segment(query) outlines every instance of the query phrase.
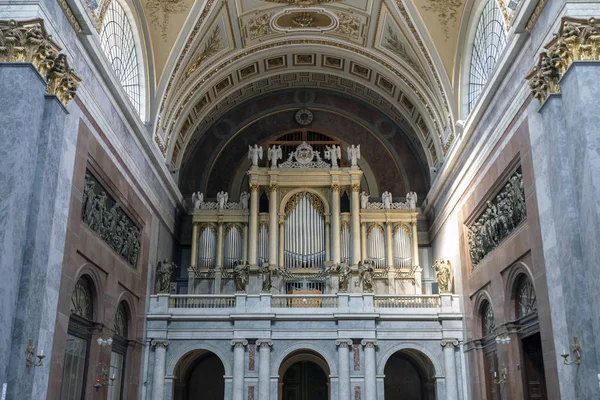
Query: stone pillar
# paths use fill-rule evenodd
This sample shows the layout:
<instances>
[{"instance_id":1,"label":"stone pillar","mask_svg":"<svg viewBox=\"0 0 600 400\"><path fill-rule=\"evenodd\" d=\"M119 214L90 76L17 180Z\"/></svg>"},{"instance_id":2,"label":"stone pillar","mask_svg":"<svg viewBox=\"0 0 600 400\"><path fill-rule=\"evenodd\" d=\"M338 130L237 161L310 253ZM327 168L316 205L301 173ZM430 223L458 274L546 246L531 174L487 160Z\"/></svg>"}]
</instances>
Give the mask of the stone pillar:
<instances>
[{"instance_id":1,"label":"stone pillar","mask_svg":"<svg viewBox=\"0 0 600 400\"><path fill-rule=\"evenodd\" d=\"M450 340L441 340L441 346L443 347L445 371L446 385L446 400L458 400L458 384L456 371L455 358L455 349L458 345L458 341L454 339Z\"/></svg>"},{"instance_id":2,"label":"stone pillar","mask_svg":"<svg viewBox=\"0 0 600 400\"><path fill-rule=\"evenodd\" d=\"M249 343L244 339L235 339L231 341L231 345L234 347L233 352L233 387L232 400L244 400L244 366L245 346Z\"/></svg>"},{"instance_id":3,"label":"stone pillar","mask_svg":"<svg viewBox=\"0 0 600 400\"><path fill-rule=\"evenodd\" d=\"M331 184L332 194L332 209L331 213L332 217L331 228L332 260L334 264L339 264L340 260L340 201L339 184Z\"/></svg>"},{"instance_id":4,"label":"stone pillar","mask_svg":"<svg viewBox=\"0 0 600 400\"><path fill-rule=\"evenodd\" d=\"M250 202L249 239L248 244L249 249L248 254L248 262L252 265L256 265L257 261L257 250L258 242L257 244L258 234L258 184L253 182L250 186L251 193Z\"/></svg>"},{"instance_id":5,"label":"stone pillar","mask_svg":"<svg viewBox=\"0 0 600 400\"><path fill-rule=\"evenodd\" d=\"M416 217L414 217L411 222L412 232L411 237L412 235L412 265L415 266L420 266L419 262L418 245L418 235L417 222Z\"/></svg>"},{"instance_id":6,"label":"stone pillar","mask_svg":"<svg viewBox=\"0 0 600 400\"><path fill-rule=\"evenodd\" d=\"M351 224L352 246L352 265L357 265L361 260L361 252L360 229L360 202L359 195L360 185L357 183L353 183L352 186L351 209Z\"/></svg>"},{"instance_id":7,"label":"stone pillar","mask_svg":"<svg viewBox=\"0 0 600 400\"><path fill-rule=\"evenodd\" d=\"M192 266L196 266L197 264L198 248L197 249L198 243L198 224L195 222L193 222L192 236L191 251L191 258L190 265Z\"/></svg>"},{"instance_id":8,"label":"stone pillar","mask_svg":"<svg viewBox=\"0 0 600 400\"><path fill-rule=\"evenodd\" d=\"M285 235L284 226L284 217L282 216L280 217L279 226L279 266L283 267L284 265L284 254L285 238L284 233Z\"/></svg>"},{"instance_id":9,"label":"stone pillar","mask_svg":"<svg viewBox=\"0 0 600 400\"><path fill-rule=\"evenodd\" d=\"M223 251L224 253L223 244L223 222L219 221L218 223L217 236L216 260L216 267L218 268L222 268L223 264Z\"/></svg>"},{"instance_id":10,"label":"stone pillar","mask_svg":"<svg viewBox=\"0 0 600 400\"><path fill-rule=\"evenodd\" d=\"M248 224L246 223L244 224L243 225L243 246L242 261L245 263L248 259Z\"/></svg>"},{"instance_id":11,"label":"stone pillar","mask_svg":"<svg viewBox=\"0 0 600 400\"><path fill-rule=\"evenodd\" d=\"M331 247L330 242L331 244L330 237L330 224L329 220L325 220L325 241L326 257L326 261L331 261Z\"/></svg>"},{"instance_id":12,"label":"stone pillar","mask_svg":"<svg viewBox=\"0 0 600 400\"><path fill-rule=\"evenodd\" d=\"M385 225L386 225L386 231L385 235L386 243L386 263L387 267L393 268L394 263L393 256L393 247L392 226L392 222L388 221L387 221Z\"/></svg>"},{"instance_id":13,"label":"stone pillar","mask_svg":"<svg viewBox=\"0 0 600 400\"><path fill-rule=\"evenodd\" d=\"M166 350L169 344L167 340L152 340L151 345L154 349L155 353L155 357L153 373L152 389L152 393L151 400L163 400L164 396L165 374L165 370Z\"/></svg>"},{"instance_id":14,"label":"stone pillar","mask_svg":"<svg viewBox=\"0 0 600 400\"><path fill-rule=\"evenodd\" d=\"M367 258L367 224L363 222L362 224L361 222L361 256L362 260L366 260Z\"/></svg>"},{"instance_id":15,"label":"stone pillar","mask_svg":"<svg viewBox=\"0 0 600 400\"><path fill-rule=\"evenodd\" d=\"M376 386L376 377L377 373L376 368L376 351L377 341L374 339L364 339L360 342L364 348L364 353L365 375L364 381L365 395L365 399L372 400L377 399Z\"/></svg>"},{"instance_id":16,"label":"stone pillar","mask_svg":"<svg viewBox=\"0 0 600 400\"><path fill-rule=\"evenodd\" d=\"M278 184L270 184L269 189L270 189L269 204L269 265L278 265L277 254L277 238L278 232L277 225L277 194Z\"/></svg>"},{"instance_id":17,"label":"stone pillar","mask_svg":"<svg viewBox=\"0 0 600 400\"><path fill-rule=\"evenodd\" d=\"M270 400L270 357L271 347L273 344L271 340L257 340L256 345L259 349L259 369L258 392L258 400Z\"/></svg>"},{"instance_id":18,"label":"stone pillar","mask_svg":"<svg viewBox=\"0 0 600 400\"><path fill-rule=\"evenodd\" d=\"M351 398L350 366L349 355L349 351L352 341L348 339L339 340L339 338L336 342L336 346L338 346L338 394L338 400L350 400Z\"/></svg>"}]
</instances>

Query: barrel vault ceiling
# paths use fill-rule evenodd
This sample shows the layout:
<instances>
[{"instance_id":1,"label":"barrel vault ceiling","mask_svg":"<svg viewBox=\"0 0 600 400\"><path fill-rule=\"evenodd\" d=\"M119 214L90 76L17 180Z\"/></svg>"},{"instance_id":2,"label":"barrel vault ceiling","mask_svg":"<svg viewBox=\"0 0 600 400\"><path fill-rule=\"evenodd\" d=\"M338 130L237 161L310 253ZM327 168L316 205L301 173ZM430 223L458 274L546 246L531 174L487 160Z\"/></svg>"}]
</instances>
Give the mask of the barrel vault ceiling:
<instances>
[{"instance_id":1,"label":"barrel vault ceiling","mask_svg":"<svg viewBox=\"0 0 600 400\"><path fill-rule=\"evenodd\" d=\"M187 148L221 115L242 102L272 90L309 87L345 92L370 103L404 129L412 141L421 145L426 158L425 163L432 167L442 162L454 140L453 125L457 101L451 78L455 75L457 49L461 22L467 0L353 0L316 3L272 2L253 0L142 0L149 30L155 74L156 96L153 106L154 138L169 164L179 167Z\"/></svg>"}]
</instances>

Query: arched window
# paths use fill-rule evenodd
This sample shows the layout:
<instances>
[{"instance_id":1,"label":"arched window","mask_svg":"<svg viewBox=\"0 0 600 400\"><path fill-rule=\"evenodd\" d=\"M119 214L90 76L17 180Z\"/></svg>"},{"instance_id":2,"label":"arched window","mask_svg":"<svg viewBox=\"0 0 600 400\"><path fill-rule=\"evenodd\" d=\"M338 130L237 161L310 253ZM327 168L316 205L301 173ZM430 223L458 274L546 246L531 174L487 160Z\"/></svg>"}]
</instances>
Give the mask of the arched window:
<instances>
[{"instance_id":1,"label":"arched window","mask_svg":"<svg viewBox=\"0 0 600 400\"><path fill-rule=\"evenodd\" d=\"M482 336L486 336L492 334L495 329L494 317L492 305L487 301L485 301L481 308L482 312L481 316L482 322Z\"/></svg>"},{"instance_id":2,"label":"arched window","mask_svg":"<svg viewBox=\"0 0 600 400\"><path fill-rule=\"evenodd\" d=\"M134 31L130 17L123 6L116 0L112 0L106 9L100 33L101 39L101 45L104 52L109 60L114 73L124 89L133 105L142 119L145 117L144 112L142 78L143 68L141 68L141 51L134 35Z\"/></svg>"},{"instance_id":3,"label":"arched window","mask_svg":"<svg viewBox=\"0 0 600 400\"><path fill-rule=\"evenodd\" d=\"M517 287L516 292L516 313L518 318L521 318L533 313L537 310L537 306L536 295L533 285L531 281L527 276L523 276L520 281Z\"/></svg>"},{"instance_id":4,"label":"arched window","mask_svg":"<svg viewBox=\"0 0 600 400\"><path fill-rule=\"evenodd\" d=\"M506 44L506 34L504 18L500 9L495 0L485 0L487 1L479 17L476 28L472 50L470 65L468 96L468 112L472 110L495 67L498 60Z\"/></svg>"},{"instance_id":5,"label":"arched window","mask_svg":"<svg viewBox=\"0 0 600 400\"><path fill-rule=\"evenodd\" d=\"M79 316L88 320L93 320L93 307L92 292L90 283L87 278L81 278L77 283L72 294L71 299L71 305L70 307L71 313Z\"/></svg>"}]
</instances>

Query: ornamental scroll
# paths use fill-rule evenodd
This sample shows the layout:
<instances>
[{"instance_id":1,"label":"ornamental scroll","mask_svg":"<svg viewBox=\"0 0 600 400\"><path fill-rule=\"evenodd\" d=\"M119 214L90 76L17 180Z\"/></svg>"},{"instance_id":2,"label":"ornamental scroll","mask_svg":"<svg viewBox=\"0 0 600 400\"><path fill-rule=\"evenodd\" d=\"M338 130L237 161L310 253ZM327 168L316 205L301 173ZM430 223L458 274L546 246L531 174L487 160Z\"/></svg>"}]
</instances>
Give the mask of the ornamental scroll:
<instances>
[{"instance_id":1,"label":"ornamental scroll","mask_svg":"<svg viewBox=\"0 0 600 400\"><path fill-rule=\"evenodd\" d=\"M475 267L486 255L497 247L503 239L511 233L526 217L526 210L524 189L521 169L519 168L511 177L504 187L492 200L488 201L484 211L468 228L468 239L469 251L473 267Z\"/></svg>"},{"instance_id":2,"label":"ornamental scroll","mask_svg":"<svg viewBox=\"0 0 600 400\"><path fill-rule=\"evenodd\" d=\"M83 197L82 204L82 220L88 227L99 235L113 250L127 261L131 265L135 268L137 263L140 249L140 230L124 212L119 205L113 198L109 196L104 188L92 175L89 171L86 171Z\"/></svg>"},{"instance_id":3,"label":"ornamental scroll","mask_svg":"<svg viewBox=\"0 0 600 400\"><path fill-rule=\"evenodd\" d=\"M74 98L78 86L81 80L77 74L70 67L65 54L59 53L61 49L47 33L42 20L37 19L25 21L18 21L13 20L5 21L0 20L0 63L32 63L46 83L46 94L55 96L66 106L69 101Z\"/></svg>"}]
</instances>

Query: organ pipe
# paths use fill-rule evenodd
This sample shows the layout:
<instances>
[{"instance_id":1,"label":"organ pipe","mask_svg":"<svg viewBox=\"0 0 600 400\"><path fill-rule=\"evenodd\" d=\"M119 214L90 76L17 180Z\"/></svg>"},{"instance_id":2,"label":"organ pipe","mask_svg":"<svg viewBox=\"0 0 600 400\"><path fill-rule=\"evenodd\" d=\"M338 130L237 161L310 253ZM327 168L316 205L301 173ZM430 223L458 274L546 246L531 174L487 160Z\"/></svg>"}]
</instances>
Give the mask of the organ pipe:
<instances>
[{"instance_id":1,"label":"organ pipe","mask_svg":"<svg viewBox=\"0 0 600 400\"><path fill-rule=\"evenodd\" d=\"M413 248L412 240L408 232L408 226L401 224L395 227L393 238L393 246L394 268L408 268L412 267L412 246Z\"/></svg>"},{"instance_id":2,"label":"organ pipe","mask_svg":"<svg viewBox=\"0 0 600 400\"><path fill-rule=\"evenodd\" d=\"M385 245L386 241L385 240L383 228L378 224L370 226L367 238L367 258L375 263L376 268L385 268L385 256L386 252Z\"/></svg>"},{"instance_id":3,"label":"organ pipe","mask_svg":"<svg viewBox=\"0 0 600 400\"><path fill-rule=\"evenodd\" d=\"M325 260L325 237L324 218L320 211L316 209L306 193L298 193L299 198L294 197L290 200L294 206L287 214L284 224L284 238L285 266L288 268L321 268Z\"/></svg>"}]
</instances>

